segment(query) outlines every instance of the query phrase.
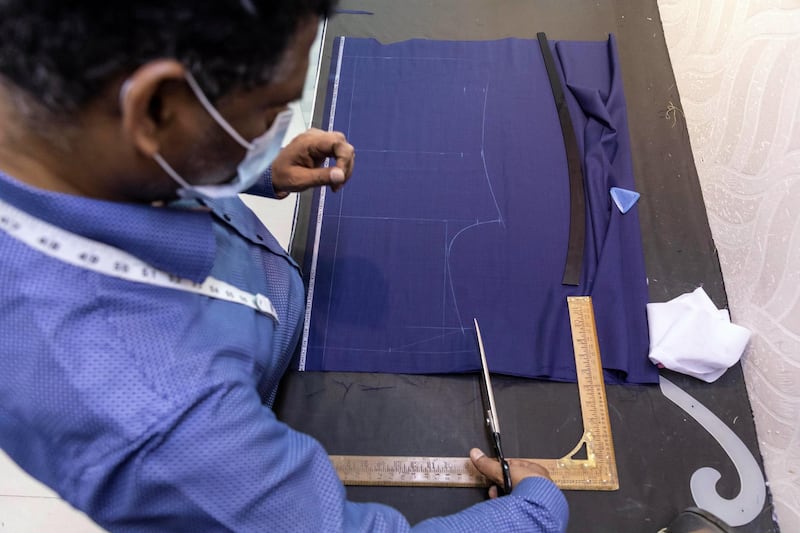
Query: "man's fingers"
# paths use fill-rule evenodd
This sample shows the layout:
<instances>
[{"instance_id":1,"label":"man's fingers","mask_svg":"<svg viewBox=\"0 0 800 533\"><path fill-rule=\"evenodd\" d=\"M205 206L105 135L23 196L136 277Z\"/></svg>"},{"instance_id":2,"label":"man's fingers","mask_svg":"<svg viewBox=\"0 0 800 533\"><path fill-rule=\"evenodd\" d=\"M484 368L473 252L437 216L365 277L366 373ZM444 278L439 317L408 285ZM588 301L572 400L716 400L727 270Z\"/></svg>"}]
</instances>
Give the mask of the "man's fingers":
<instances>
[{"instance_id":1,"label":"man's fingers","mask_svg":"<svg viewBox=\"0 0 800 533\"><path fill-rule=\"evenodd\" d=\"M494 484L489 488L488 495L491 500L499 496L498 485L502 483L502 470L499 462L495 459L487 457L480 449L474 448L470 452L470 457L477 470L489 479Z\"/></svg>"},{"instance_id":2,"label":"man's fingers","mask_svg":"<svg viewBox=\"0 0 800 533\"><path fill-rule=\"evenodd\" d=\"M334 192L338 191L352 174L354 165L355 154L355 150L353 146L347 142L346 137L340 132L321 132L316 132L314 140L316 144L312 144L309 151L312 157L316 160L321 160L328 157L335 158L335 167L332 169L330 186Z\"/></svg>"},{"instance_id":3,"label":"man's fingers","mask_svg":"<svg viewBox=\"0 0 800 533\"><path fill-rule=\"evenodd\" d=\"M313 159L318 161L328 157L332 157L336 159L336 166L342 169L347 178L352 172L355 154L355 149L347 140L345 136L339 132L314 132L309 139L309 153Z\"/></svg>"},{"instance_id":4,"label":"man's fingers","mask_svg":"<svg viewBox=\"0 0 800 533\"><path fill-rule=\"evenodd\" d=\"M345 136L340 132L327 132L319 130L308 130L304 135L308 144L309 152L313 155L323 157L329 157L334 156L336 149L342 149L349 145Z\"/></svg>"},{"instance_id":5,"label":"man's fingers","mask_svg":"<svg viewBox=\"0 0 800 533\"><path fill-rule=\"evenodd\" d=\"M498 459L487 457L480 449L474 448L470 451L470 457L477 470L489 479L489 481L502 487L503 479L501 466ZM533 461L524 459L509 459L512 481L512 485L516 486L520 482L524 479L530 477L542 477L550 479L549 473L545 467ZM497 492L490 489L490 497Z\"/></svg>"},{"instance_id":6,"label":"man's fingers","mask_svg":"<svg viewBox=\"0 0 800 533\"><path fill-rule=\"evenodd\" d=\"M339 185L344 183L346 178L345 177L345 173L342 169L338 167L330 168L330 185Z\"/></svg>"},{"instance_id":7,"label":"man's fingers","mask_svg":"<svg viewBox=\"0 0 800 533\"><path fill-rule=\"evenodd\" d=\"M544 466L531 460L519 459L510 459L509 463L512 473L512 479L521 472L524 472L524 477L544 477L551 480L549 472Z\"/></svg>"},{"instance_id":8,"label":"man's fingers","mask_svg":"<svg viewBox=\"0 0 800 533\"><path fill-rule=\"evenodd\" d=\"M352 174L354 163L355 151L341 132L329 132L313 129L298 136L283 149L272 164L272 183L276 192L298 192L312 187L329 186L334 192L342 187ZM323 168L322 164L328 158L335 159L330 168Z\"/></svg>"},{"instance_id":9,"label":"man's fingers","mask_svg":"<svg viewBox=\"0 0 800 533\"><path fill-rule=\"evenodd\" d=\"M325 168L323 167L307 168L299 166L294 166L288 172L288 180L282 184L281 189L290 192L297 192L302 191L311 187L324 186L328 185L335 188L339 187L344 183L346 179L342 170L336 167Z\"/></svg>"},{"instance_id":10,"label":"man's fingers","mask_svg":"<svg viewBox=\"0 0 800 533\"><path fill-rule=\"evenodd\" d=\"M502 470L498 461L485 455L480 449L474 448L470 450L470 458L477 470L485 476L492 482L498 484L502 483Z\"/></svg>"}]
</instances>

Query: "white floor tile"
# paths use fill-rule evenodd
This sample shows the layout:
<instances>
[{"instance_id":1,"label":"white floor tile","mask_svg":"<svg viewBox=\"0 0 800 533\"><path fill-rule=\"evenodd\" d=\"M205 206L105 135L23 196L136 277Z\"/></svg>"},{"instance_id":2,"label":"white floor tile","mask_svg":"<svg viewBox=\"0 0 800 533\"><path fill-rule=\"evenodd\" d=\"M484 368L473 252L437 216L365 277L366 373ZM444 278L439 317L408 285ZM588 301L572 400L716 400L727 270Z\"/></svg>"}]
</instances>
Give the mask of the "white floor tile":
<instances>
[{"instance_id":1,"label":"white floor tile","mask_svg":"<svg viewBox=\"0 0 800 533\"><path fill-rule=\"evenodd\" d=\"M277 200L245 194L239 196L249 208L258 216L261 221L270 231L284 249L288 250L291 239L294 216L298 196L295 194L291 194L286 198L282 200Z\"/></svg>"},{"instance_id":2,"label":"white floor tile","mask_svg":"<svg viewBox=\"0 0 800 533\"><path fill-rule=\"evenodd\" d=\"M37 533L48 532L71 533L75 532L88 533L103 531L84 515L59 498L57 494L22 470L0 449L0 533Z\"/></svg>"},{"instance_id":3,"label":"white floor tile","mask_svg":"<svg viewBox=\"0 0 800 533\"><path fill-rule=\"evenodd\" d=\"M104 531L83 514L75 510L65 502L57 498L25 497L0 496L0 533L38 533L47 532L70 533L95 533Z\"/></svg>"},{"instance_id":4,"label":"white floor tile","mask_svg":"<svg viewBox=\"0 0 800 533\"><path fill-rule=\"evenodd\" d=\"M29 475L18 466L0 449L0 497L7 496L49 497L56 497L55 493L47 487L36 480Z\"/></svg>"}]
</instances>

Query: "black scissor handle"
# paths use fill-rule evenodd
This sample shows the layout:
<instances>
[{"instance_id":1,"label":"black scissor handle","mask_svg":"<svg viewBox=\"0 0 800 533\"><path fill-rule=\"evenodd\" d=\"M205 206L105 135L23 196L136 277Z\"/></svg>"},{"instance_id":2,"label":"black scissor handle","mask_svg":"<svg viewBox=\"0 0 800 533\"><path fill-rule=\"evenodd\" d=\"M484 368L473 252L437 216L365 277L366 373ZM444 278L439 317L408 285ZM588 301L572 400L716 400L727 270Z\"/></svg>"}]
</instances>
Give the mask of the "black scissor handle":
<instances>
[{"instance_id":1,"label":"black scissor handle","mask_svg":"<svg viewBox=\"0 0 800 533\"><path fill-rule=\"evenodd\" d=\"M501 466L503 477L503 490L506 495L510 494L512 490L512 484L509 464L505 458L502 449L501 441L499 432L493 432L492 435L494 443L494 448Z\"/></svg>"},{"instance_id":2,"label":"black scissor handle","mask_svg":"<svg viewBox=\"0 0 800 533\"><path fill-rule=\"evenodd\" d=\"M503 474L503 489L506 495L511 494L512 488L510 469L508 461L501 457L500 462Z\"/></svg>"}]
</instances>

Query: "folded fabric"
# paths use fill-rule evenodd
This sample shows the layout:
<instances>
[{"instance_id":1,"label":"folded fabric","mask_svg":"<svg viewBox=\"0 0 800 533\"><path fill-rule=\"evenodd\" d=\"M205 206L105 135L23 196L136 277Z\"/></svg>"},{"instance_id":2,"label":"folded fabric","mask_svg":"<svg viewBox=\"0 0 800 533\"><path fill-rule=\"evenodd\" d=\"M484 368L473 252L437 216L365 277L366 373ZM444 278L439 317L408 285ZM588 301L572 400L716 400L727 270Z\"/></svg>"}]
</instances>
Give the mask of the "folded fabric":
<instances>
[{"instance_id":1,"label":"folded fabric","mask_svg":"<svg viewBox=\"0 0 800 533\"><path fill-rule=\"evenodd\" d=\"M717 308L702 288L698 288L691 293L687 293L665 303L651 303L647 305L647 311L650 340L650 359L653 363L677 372L683 373L710 383L716 380L740 359L752 334L748 329L730 322L730 317L727 310Z\"/></svg>"}]
</instances>

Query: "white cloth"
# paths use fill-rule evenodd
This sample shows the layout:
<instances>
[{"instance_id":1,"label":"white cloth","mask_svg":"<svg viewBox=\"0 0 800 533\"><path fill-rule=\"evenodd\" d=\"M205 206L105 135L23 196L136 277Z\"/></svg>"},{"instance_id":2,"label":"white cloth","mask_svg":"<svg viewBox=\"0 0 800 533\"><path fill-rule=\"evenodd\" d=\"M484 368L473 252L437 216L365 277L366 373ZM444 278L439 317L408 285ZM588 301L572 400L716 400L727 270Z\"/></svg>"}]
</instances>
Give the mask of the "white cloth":
<instances>
[{"instance_id":1,"label":"white cloth","mask_svg":"<svg viewBox=\"0 0 800 533\"><path fill-rule=\"evenodd\" d=\"M748 329L730 322L730 317L727 310L717 308L702 288L698 288L691 293L687 293L665 303L651 303L647 305L650 342L650 360L671 370L689 375L710 383L717 379L740 359L752 334Z\"/></svg>"}]
</instances>

